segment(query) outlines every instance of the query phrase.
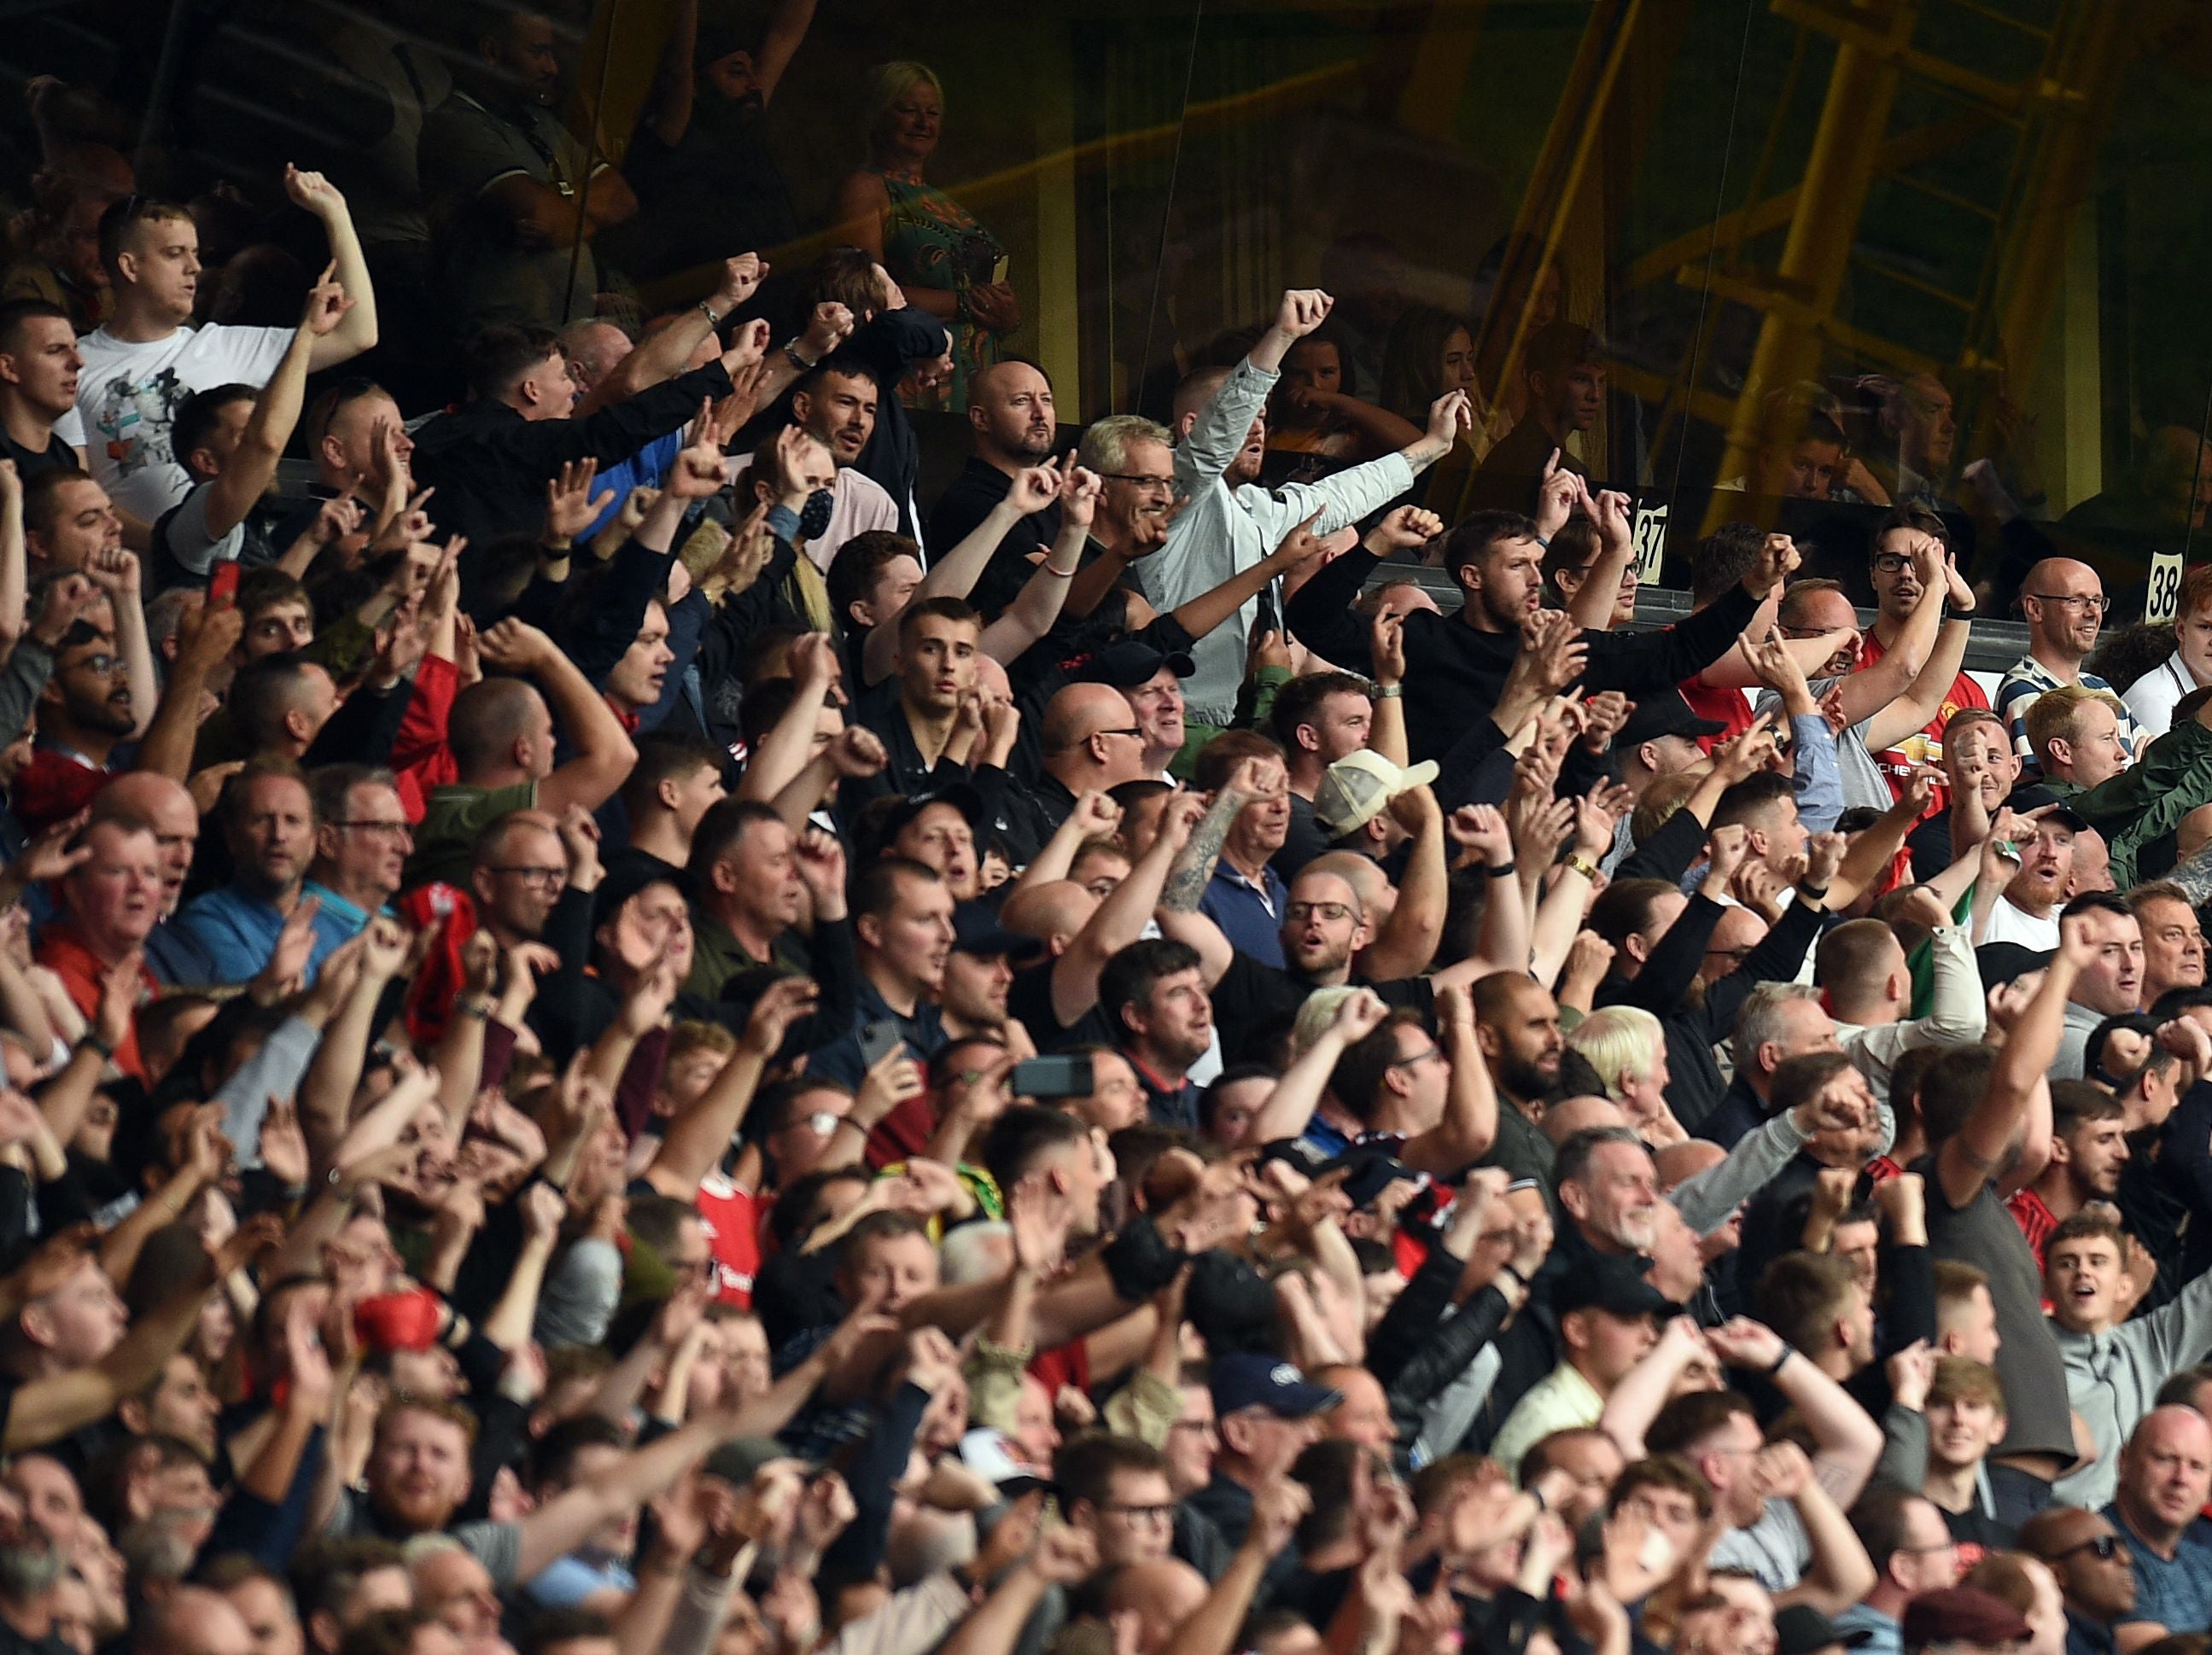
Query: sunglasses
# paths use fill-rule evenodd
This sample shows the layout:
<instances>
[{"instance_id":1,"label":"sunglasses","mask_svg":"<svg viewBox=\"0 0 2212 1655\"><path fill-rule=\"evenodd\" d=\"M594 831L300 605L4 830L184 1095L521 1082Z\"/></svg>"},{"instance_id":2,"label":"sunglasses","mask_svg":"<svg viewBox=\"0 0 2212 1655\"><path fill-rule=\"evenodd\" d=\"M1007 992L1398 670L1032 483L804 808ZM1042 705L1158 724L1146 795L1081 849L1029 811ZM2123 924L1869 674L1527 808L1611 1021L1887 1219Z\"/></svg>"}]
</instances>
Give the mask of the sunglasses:
<instances>
[{"instance_id":1,"label":"sunglasses","mask_svg":"<svg viewBox=\"0 0 2212 1655\"><path fill-rule=\"evenodd\" d=\"M2099 1561L2110 1561L2121 1552L2123 1543L2116 1533L2106 1532L2053 1554L2050 1561L2056 1561L2084 1551L2089 1552Z\"/></svg>"}]
</instances>

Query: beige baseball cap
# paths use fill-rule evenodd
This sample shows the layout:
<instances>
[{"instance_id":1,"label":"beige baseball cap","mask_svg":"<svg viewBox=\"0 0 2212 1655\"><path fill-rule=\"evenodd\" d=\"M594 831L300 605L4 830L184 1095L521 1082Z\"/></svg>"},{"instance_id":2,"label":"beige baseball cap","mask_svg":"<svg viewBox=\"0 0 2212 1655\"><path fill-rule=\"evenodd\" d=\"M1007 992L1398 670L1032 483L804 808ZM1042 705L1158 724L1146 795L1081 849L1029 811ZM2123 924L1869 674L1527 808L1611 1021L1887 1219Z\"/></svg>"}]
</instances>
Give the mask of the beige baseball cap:
<instances>
[{"instance_id":1,"label":"beige baseball cap","mask_svg":"<svg viewBox=\"0 0 2212 1655\"><path fill-rule=\"evenodd\" d=\"M1363 748L1331 764L1315 795L1315 811L1317 822L1332 840L1367 824L1399 794L1433 782L1440 772L1436 761L1424 761L1405 769L1374 750Z\"/></svg>"}]
</instances>

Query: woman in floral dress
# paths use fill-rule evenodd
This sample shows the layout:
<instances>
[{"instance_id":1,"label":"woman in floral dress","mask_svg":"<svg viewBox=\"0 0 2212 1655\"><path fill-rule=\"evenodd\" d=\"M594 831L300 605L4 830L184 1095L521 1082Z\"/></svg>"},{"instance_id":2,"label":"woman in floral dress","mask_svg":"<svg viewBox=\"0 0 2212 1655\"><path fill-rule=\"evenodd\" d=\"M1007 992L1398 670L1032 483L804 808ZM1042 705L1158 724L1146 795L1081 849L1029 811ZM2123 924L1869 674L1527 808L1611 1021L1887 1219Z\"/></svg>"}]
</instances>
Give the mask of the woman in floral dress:
<instances>
[{"instance_id":1,"label":"woman in floral dress","mask_svg":"<svg viewBox=\"0 0 2212 1655\"><path fill-rule=\"evenodd\" d=\"M925 390L910 380L903 394L909 407L964 409L971 376L1000 359L1000 340L1021 324L1019 303L1004 277L1005 248L951 197L926 183L923 171L939 139L943 116L942 88L933 71L916 62L893 62L878 68L870 81L867 133L869 161L841 184L835 210L848 240L885 267L912 303L945 321L952 336L951 375Z\"/></svg>"}]
</instances>

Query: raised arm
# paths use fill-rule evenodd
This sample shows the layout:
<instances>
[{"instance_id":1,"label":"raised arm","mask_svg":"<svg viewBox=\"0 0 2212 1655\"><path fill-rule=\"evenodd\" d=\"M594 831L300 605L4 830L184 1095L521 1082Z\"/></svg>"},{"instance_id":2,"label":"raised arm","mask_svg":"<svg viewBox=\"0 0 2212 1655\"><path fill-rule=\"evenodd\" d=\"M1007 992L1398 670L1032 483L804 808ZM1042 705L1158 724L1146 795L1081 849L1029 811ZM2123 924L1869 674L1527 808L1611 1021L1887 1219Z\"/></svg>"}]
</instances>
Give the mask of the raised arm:
<instances>
[{"instance_id":1,"label":"raised arm","mask_svg":"<svg viewBox=\"0 0 2212 1655\"><path fill-rule=\"evenodd\" d=\"M1863 738L1869 752L1881 753L1942 716L1943 706L1961 670L1976 609L1973 591L1956 569L1955 561L1946 555L1940 576L1947 584L1942 619L1926 662L1905 691L1869 720Z\"/></svg>"},{"instance_id":2,"label":"raised arm","mask_svg":"<svg viewBox=\"0 0 2212 1655\"><path fill-rule=\"evenodd\" d=\"M1102 483L1098 476L1070 462L1062 478L1059 494L1063 518L1060 532L1045 558L1004 612L984 628L980 640L981 649L1003 664L1011 664L1048 632L1058 619L1087 540Z\"/></svg>"},{"instance_id":3,"label":"raised arm","mask_svg":"<svg viewBox=\"0 0 2212 1655\"><path fill-rule=\"evenodd\" d=\"M1406 1165L1443 1178L1454 1177L1488 1152L1496 1138L1498 1104L1488 1068L1477 1041L1472 997L1465 986L1438 981L1434 1008L1443 1048L1451 1067L1443 1116L1436 1126L1407 1140L1399 1155Z\"/></svg>"},{"instance_id":4,"label":"raised arm","mask_svg":"<svg viewBox=\"0 0 2212 1655\"><path fill-rule=\"evenodd\" d=\"M1249 1142L1267 1143L1302 1136L1323 1094L1337 1062L1346 1050L1374 1032L1388 1018L1388 1008L1370 990L1355 989L1340 1002L1331 1021L1285 1072L1254 1119Z\"/></svg>"},{"instance_id":5,"label":"raised arm","mask_svg":"<svg viewBox=\"0 0 2212 1655\"><path fill-rule=\"evenodd\" d=\"M1153 842L1053 964L1052 987L1054 1015L1068 1028L1097 1003L1098 981L1105 962L1122 949L1139 940L1163 899L1163 890L1200 813L1206 809L1201 798L1183 793L1167 801Z\"/></svg>"},{"instance_id":6,"label":"raised arm","mask_svg":"<svg viewBox=\"0 0 2212 1655\"><path fill-rule=\"evenodd\" d=\"M792 1024L811 1010L818 991L811 979L796 976L781 978L763 990L750 1015L744 1038L702 1095L668 1123L660 1149L642 1176L660 1193L687 1201L696 1198L699 1185L737 1136L768 1064L773 1060Z\"/></svg>"},{"instance_id":7,"label":"raised arm","mask_svg":"<svg viewBox=\"0 0 2212 1655\"><path fill-rule=\"evenodd\" d=\"M1942 546L1931 536L1916 535L1907 549L1923 586L1920 600L1900 629L1895 643L1878 662L1848 675L1838 682L1840 705L1846 729L1876 715L1904 694L1927 664L1941 624L1947 590Z\"/></svg>"},{"instance_id":8,"label":"raised arm","mask_svg":"<svg viewBox=\"0 0 2212 1655\"><path fill-rule=\"evenodd\" d=\"M283 179L287 194L295 203L317 218L325 228L337 280L351 304L335 328L318 338L308 366L316 372L343 363L375 347L379 337L377 308L368 268L344 197L319 172L305 172L288 164Z\"/></svg>"},{"instance_id":9,"label":"raised arm","mask_svg":"<svg viewBox=\"0 0 2212 1655\"><path fill-rule=\"evenodd\" d=\"M1999 1175L2039 1088L2047 1093L2048 1072L2057 1055L2069 993L2076 978L2094 958L2095 949L2084 918L2062 919L2062 944L2045 969L2044 979L2002 1046L1984 1093L1958 1132L1937 1148L1936 1169L1946 1202L1954 1209L1968 1204L1986 1182Z\"/></svg>"},{"instance_id":10,"label":"raised arm","mask_svg":"<svg viewBox=\"0 0 2212 1655\"><path fill-rule=\"evenodd\" d=\"M576 755L538 785L538 808L556 815L573 804L593 812L617 791L635 762L635 748L611 707L543 631L510 616L485 632L478 640L478 652L488 665L530 676L543 692L558 728L565 733Z\"/></svg>"},{"instance_id":11,"label":"raised arm","mask_svg":"<svg viewBox=\"0 0 2212 1655\"><path fill-rule=\"evenodd\" d=\"M274 374L260 392L237 445L209 485L204 512L204 539L210 546L224 538L244 520L270 488L298 421L312 358L319 343L340 326L354 303L334 277L334 261L308 293L301 322Z\"/></svg>"},{"instance_id":12,"label":"raised arm","mask_svg":"<svg viewBox=\"0 0 2212 1655\"><path fill-rule=\"evenodd\" d=\"M938 555L899 612L881 621L870 631L861 655L864 685L873 685L891 674L896 656L899 616L915 603L939 596L967 597L1005 537L1023 518L1044 510L1060 496L1060 476L1054 467L1045 465L1024 470L1014 476L1005 498L993 506L975 529L949 551Z\"/></svg>"}]
</instances>

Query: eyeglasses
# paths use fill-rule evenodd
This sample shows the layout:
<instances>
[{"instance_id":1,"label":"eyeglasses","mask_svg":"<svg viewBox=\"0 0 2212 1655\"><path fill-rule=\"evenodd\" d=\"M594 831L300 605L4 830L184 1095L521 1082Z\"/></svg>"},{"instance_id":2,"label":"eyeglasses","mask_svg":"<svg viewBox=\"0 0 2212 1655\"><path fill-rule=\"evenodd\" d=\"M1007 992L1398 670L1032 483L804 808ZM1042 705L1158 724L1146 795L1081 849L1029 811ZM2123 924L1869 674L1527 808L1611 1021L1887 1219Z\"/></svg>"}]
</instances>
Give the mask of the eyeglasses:
<instances>
[{"instance_id":1,"label":"eyeglasses","mask_svg":"<svg viewBox=\"0 0 2212 1655\"><path fill-rule=\"evenodd\" d=\"M1878 573L1893 575L1903 573L1911 566L1911 561L1907 555L1893 553L1876 555L1872 561L1872 567Z\"/></svg>"},{"instance_id":2,"label":"eyeglasses","mask_svg":"<svg viewBox=\"0 0 2212 1655\"><path fill-rule=\"evenodd\" d=\"M1134 474L1105 473L1101 475L1103 479L1126 482L1148 492L1171 493L1175 488L1174 477Z\"/></svg>"},{"instance_id":3,"label":"eyeglasses","mask_svg":"<svg viewBox=\"0 0 2212 1655\"><path fill-rule=\"evenodd\" d=\"M2059 604L2069 609L2084 607L2094 613L2103 614L2109 609L2111 599L2101 594L2030 594L2024 595L2041 602Z\"/></svg>"},{"instance_id":4,"label":"eyeglasses","mask_svg":"<svg viewBox=\"0 0 2212 1655\"><path fill-rule=\"evenodd\" d=\"M71 670L84 670L100 676L111 676L125 668L126 664L121 657L103 653L97 653L80 658L73 665Z\"/></svg>"},{"instance_id":5,"label":"eyeglasses","mask_svg":"<svg viewBox=\"0 0 2212 1655\"><path fill-rule=\"evenodd\" d=\"M1103 730L1093 732L1094 736L1103 737L1121 737L1142 739L1145 733L1139 727L1127 727Z\"/></svg>"},{"instance_id":6,"label":"eyeglasses","mask_svg":"<svg viewBox=\"0 0 2212 1655\"><path fill-rule=\"evenodd\" d=\"M516 875L528 885L544 888L556 888L567 882L568 872L567 868L524 865L501 865L491 868L494 873Z\"/></svg>"},{"instance_id":7,"label":"eyeglasses","mask_svg":"<svg viewBox=\"0 0 2212 1655\"><path fill-rule=\"evenodd\" d=\"M1415 1067L1431 1059L1443 1060L1445 1056L1439 1046L1432 1045L1422 1051L1397 1059L1387 1066L1391 1068L1406 1067Z\"/></svg>"},{"instance_id":8,"label":"eyeglasses","mask_svg":"<svg viewBox=\"0 0 2212 1655\"><path fill-rule=\"evenodd\" d=\"M2089 1552L2099 1561L2109 1561L2121 1553L2123 1543L2117 1533L2106 1532L2050 1555L2045 1561L2057 1561L2084 1551Z\"/></svg>"},{"instance_id":9,"label":"eyeglasses","mask_svg":"<svg viewBox=\"0 0 2212 1655\"><path fill-rule=\"evenodd\" d=\"M786 1123L783 1130L791 1131L804 1127L819 1137L826 1137L835 1131L842 1117L831 1111L816 1111Z\"/></svg>"},{"instance_id":10,"label":"eyeglasses","mask_svg":"<svg viewBox=\"0 0 2212 1655\"><path fill-rule=\"evenodd\" d=\"M1955 1538L1948 1538L1942 1542L1920 1546L1899 1546L1893 1549L1897 1552L1912 1555L1930 1555L1957 1551L1959 1544Z\"/></svg>"},{"instance_id":11,"label":"eyeglasses","mask_svg":"<svg viewBox=\"0 0 2212 1655\"><path fill-rule=\"evenodd\" d=\"M337 828L407 836L411 836L412 826L404 820L359 819L333 821L326 825Z\"/></svg>"},{"instance_id":12,"label":"eyeglasses","mask_svg":"<svg viewBox=\"0 0 2212 1655\"><path fill-rule=\"evenodd\" d=\"M1102 1503L1100 1509L1121 1515L1135 1520L1166 1523L1172 1520L1174 1506L1166 1504L1139 1505L1108 1501Z\"/></svg>"},{"instance_id":13,"label":"eyeglasses","mask_svg":"<svg viewBox=\"0 0 2212 1655\"><path fill-rule=\"evenodd\" d=\"M1316 918L1327 924L1340 923L1352 917L1352 909L1346 903L1333 901L1305 901L1291 903L1285 908L1286 919L1295 925Z\"/></svg>"}]
</instances>

